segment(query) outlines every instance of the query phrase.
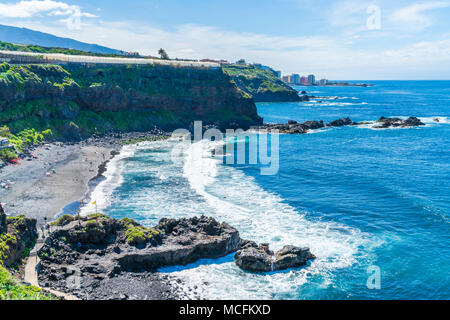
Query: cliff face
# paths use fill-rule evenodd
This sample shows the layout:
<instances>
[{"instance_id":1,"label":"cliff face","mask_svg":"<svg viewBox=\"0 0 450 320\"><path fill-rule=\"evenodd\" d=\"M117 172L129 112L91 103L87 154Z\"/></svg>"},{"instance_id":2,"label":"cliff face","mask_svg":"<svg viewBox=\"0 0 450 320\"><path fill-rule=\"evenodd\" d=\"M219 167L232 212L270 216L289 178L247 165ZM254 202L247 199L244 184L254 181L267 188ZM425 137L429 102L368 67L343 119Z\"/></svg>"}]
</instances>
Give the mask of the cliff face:
<instances>
[{"instance_id":1,"label":"cliff face","mask_svg":"<svg viewBox=\"0 0 450 320\"><path fill-rule=\"evenodd\" d=\"M80 129L82 135L112 131L145 131L157 126L167 129L171 128L186 127L194 120L201 120L206 124L215 124L221 127L248 127L255 124L259 124L263 121L257 114L256 106L251 98L237 88L230 78L219 69L207 69L177 68L165 66L87 66L68 64L63 67L55 65L37 65L15 66L3 64L0 67L0 121L15 131L23 129L22 122L40 130L76 127Z\"/></svg>"},{"instance_id":2,"label":"cliff face","mask_svg":"<svg viewBox=\"0 0 450 320\"><path fill-rule=\"evenodd\" d=\"M0 204L0 235L4 233L6 233L7 229L6 215L3 210L3 208Z\"/></svg>"},{"instance_id":3,"label":"cliff face","mask_svg":"<svg viewBox=\"0 0 450 320\"><path fill-rule=\"evenodd\" d=\"M232 65L224 67L224 71L231 76L233 80L239 88L252 96L255 102L278 102L301 101L302 98L298 96L298 92L283 82L275 75L274 71L264 69L260 67L249 65Z\"/></svg>"},{"instance_id":4,"label":"cliff face","mask_svg":"<svg viewBox=\"0 0 450 320\"><path fill-rule=\"evenodd\" d=\"M6 219L6 224L2 227L6 227L3 234L0 233L0 266L12 267L19 263L26 248L32 245L34 241L37 237L36 220L22 216L10 217Z\"/></svg>"},{"instance_id":5,"label":"cliff face","mask_svg":"<svg viewBox=\"0 0 450 320\"><path fill-rule=\"evenodd\" d=\"M284 91L279 91L271 92L273 91L268 91L257 93L254 94L253 97L256 102L293 102L302 101L297 92L293 89L292 90Z\"/></svg>"}]
</instances>

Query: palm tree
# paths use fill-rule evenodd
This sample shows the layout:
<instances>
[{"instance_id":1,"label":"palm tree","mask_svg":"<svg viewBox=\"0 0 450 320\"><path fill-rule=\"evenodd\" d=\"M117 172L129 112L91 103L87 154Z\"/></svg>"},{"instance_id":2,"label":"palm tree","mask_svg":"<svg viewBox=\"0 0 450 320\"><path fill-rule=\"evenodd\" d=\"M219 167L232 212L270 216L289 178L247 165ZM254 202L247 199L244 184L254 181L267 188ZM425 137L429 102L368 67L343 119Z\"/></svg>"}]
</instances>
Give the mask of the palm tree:
<instances>
[{"instance_id":1,"label":"palm tree","mask_svg":"<svg viewBox=\"0 0 450 320\"><path fill-rule=\"evenodd\" d=\"M167 53L164 49L160 48L158 52L159 56L160 54L161 59L168 60L169 60L169 57Z\"/></svg>"}]
</instances>

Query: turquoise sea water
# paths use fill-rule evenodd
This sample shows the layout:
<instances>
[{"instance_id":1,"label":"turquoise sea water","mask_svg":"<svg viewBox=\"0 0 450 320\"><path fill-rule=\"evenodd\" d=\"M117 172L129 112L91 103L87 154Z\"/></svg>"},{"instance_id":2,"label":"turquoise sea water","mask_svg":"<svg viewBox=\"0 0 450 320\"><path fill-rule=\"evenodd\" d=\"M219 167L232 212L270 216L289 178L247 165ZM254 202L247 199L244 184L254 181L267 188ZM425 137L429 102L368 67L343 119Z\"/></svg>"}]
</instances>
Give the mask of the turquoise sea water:
<instances>
[{"instance_id":1,"label":"turquoise sea water","mask_svg":"<svg viewBox=\"0 0 450 320\"><path fill-rule=\"evenodd\" d=\"M100 184L93 194L102 210L116 218L129 216L151 227L162 217L186 217L205 214L226 222L239 229L242 237L261 242L268 242L275 250L286 244L309 246L318 259L302 269L262 275L243 272L234 265L232 255L216 260L200 261L190 266L165 268L160 271L173 273L181 277L203 297L223 299L450 299L450 81L374 81L375 87L338 87L296 88L318 96L339 96L341 99L301 103L259 103L257 109L266 122L321 120L327 121L348 116L355 121L373 121L382 116L418 116L428 125L418 128L374 130L370 125L319 130L305 135L280 135L280 167L278 175L262 176L258 165L226 165L206 152L201 161L195 161L193 146L187 146L176 155L172 155L173 148L180 145L177 141L156 142L127 147L109 166L106 182ZM381 269L381 289L369 290L366 285L370 265ZM438 117L439 123L432 121Z\"/></svg>"}]
</instances>

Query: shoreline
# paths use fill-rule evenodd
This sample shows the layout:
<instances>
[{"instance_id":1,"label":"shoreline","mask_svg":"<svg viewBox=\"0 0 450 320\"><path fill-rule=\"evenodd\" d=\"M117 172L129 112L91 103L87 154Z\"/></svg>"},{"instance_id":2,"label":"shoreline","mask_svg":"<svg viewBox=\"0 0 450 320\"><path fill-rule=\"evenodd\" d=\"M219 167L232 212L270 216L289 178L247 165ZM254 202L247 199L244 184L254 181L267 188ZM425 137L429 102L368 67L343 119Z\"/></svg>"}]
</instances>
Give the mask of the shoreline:
<instances>
[{"instance_id":1,"label":"shoreline","mask_svg":"<svg viewBox=\"0 0 450 320\"><path fill-rule=\"evenodd\" d=\"M88 180L86 186L86 190L83 195L81 195L79 199L69 203L63 207L60 211L54 218L54 220L65 214L74 215L78 210L82 208L82 204L90 203L91 195L92 193L99 184L104 178L103 174L107 171L107 167L110 162L113 158L121 153L121 149L113 148L109 154L109 158L99 164L97 168L97 174Z\"/></svg>"},{"instance_id":2,"label":"shoreline","mask_svg":"<svg viewBox=\"0 0 450 320\"><path fill-rule=\"evenodd\" d=\"M109 159L112 148L80 143L75 145L55 144L48 144L34 148L32 152L35 159L23 159L19 165L4 167L0 172L0 180L5 181L11 187L7 189L3 188L0 192L0 198L8 215L15 216L22 214L37 220L38 227L55 219L67 205L80 200L85 196L89 188L89 182L98 175L100 165Z\"/></svg>"},{"instance_id":3,"label":"shoreline","mask_svg":"<svg viewBox=\"0 0 450 320\"><path fill-rule=\"evenodd\" d=\"M112 159L120 154L123 146L137 139L137 143L144 141L146 136L150 140L157 140L164 135L158 134L148 134L134 133L94 138L76 143L49 143L29 149L31 157L20 160L20 165L10 165L0 168L0 182L4 182L12 187L0 189L0 202L5 203L5 208L8 216L16 216L24 213L27 217L36 219L38 230L42 226L51 222L63 214L75 214L82 201L86 203L97 186L105 179L104 174L108 169L108 165ZM97 300L111 299L118 300L124 299L129 300L139 299L160 300L187 299L188 295L182 280L172 275L156 272L137 273L129 272L123 272L103 283L101 287L89 293L79 294L80 299ZM48 284L41 282L37 283L44 289L49 289Z\"/></svg>"},{"instance_id":4,"label":"shoreline","mask_svg":"<svg viewBox=\"0 0 450 320\"><path fill-rule=\"evenodd\" d=\"M73 204L87 198L96 185L95 181L101 178L106 170L109 162L115 156L120 153L125 141L147 137L156 137L164 134L160 132L150 133L134 133L112 134L99 137L95 136L80 142L72 142L64 143L60 142L48 143L31 148L27 157L23 159L16 165L8 165L0 168L0 202L4 204L4 208L8 216L15 216L23 214L28 217L36 219L38 226L51 222L61 214L76 210Z\"/></svg>"}]
</instances>

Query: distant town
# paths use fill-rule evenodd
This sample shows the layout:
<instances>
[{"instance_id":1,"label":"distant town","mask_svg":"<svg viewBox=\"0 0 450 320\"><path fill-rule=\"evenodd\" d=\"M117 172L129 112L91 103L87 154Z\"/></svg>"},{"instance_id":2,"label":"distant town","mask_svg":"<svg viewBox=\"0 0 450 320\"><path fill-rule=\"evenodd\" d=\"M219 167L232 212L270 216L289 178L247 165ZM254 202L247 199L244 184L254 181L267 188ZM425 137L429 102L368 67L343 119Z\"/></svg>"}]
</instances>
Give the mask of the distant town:
<instances>
[{"instance_id":1,"label":"distant town","mask_svg":"<svg viewBox=\"0 0 450 320\"><path fill-rule=\"evenodd\" d=\"M353 86L368 87L373 86L372 84L362 83L353 83L338 81L331 81L327 79L321 79L317 81L315 75L311 74L303 76L295 73L290 75L282 75L282 71L277 71L268 66L257 63L248 64L244 59L240 59L234 63L236 65L247 65L257 67L269 71L273 72L277 77L285 83L290 85L309 86ZM198 62L207 62L216 63L222 66L229 65L233 64L227 60L223 60L203 59Z\"/></svg>"},{"instance_id":2,"label":"distant town","mask_svg":"<svg viewBox=\"0 0 450 320\"><path fill-rule=\"evenodd\" d=\"M275 71L278 77L284 82L291 85L312 86L356 86L367 87L372 86L371 84L361 83L354 83L342 82L330 81L327 79L321 79L317 81L315 75L311 74L306 76L301 76L300 74L296 74L286 75L282 76L281 71Z\"/></svg>"}]
</instances>

